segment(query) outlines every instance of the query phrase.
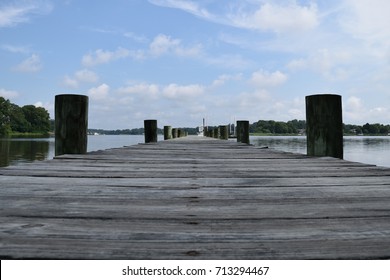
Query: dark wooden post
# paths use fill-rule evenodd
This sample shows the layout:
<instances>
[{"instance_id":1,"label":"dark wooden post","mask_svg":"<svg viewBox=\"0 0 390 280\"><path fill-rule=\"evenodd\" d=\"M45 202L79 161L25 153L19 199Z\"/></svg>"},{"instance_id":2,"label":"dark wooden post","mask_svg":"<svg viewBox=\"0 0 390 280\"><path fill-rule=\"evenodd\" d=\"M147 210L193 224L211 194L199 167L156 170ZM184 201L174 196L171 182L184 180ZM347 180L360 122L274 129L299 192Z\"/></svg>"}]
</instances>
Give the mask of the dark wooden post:
<instances>
[{"instance_id":1,"label":"dark wooden post","mask_svg":"<svg viewBox=\"0 0 390 280\"><path fill-rule=\"evenodd\" d=\"M144 123L144 127L145 143L153 143L157 142L157 120L145 120Z\"/></svg>"},{"instance_id":2,"label":"dark wooden post","mask_svg":"<svg viewBox=\"0 0 390 280\"><path fill-rule=\"evenodd\" d=\"M164 140L167 140L172 139L172 127L170 126L164 126Z\"/></svg>"},{"instance_id":3,"label":"dark wooden post","mask_svg":"<svg viewBox=\"0 0 390 280\"><path fill-rule=\"evenodd\" d=\"M173 128L172 131L172 138L177 138L178 136L178 129L177 128Z\"/></svg>"},{"instance_id":4,"label":"dark wooden post","mask_svg":"<svg viewBox=\"0 0 390 280\"><path fill-rule=\"evenodd\" d=\"M85 154L87 151L87 140L88 118L88 96L80 95L64 94L55 96L55 154L56 156L64 154Z\"/></svg>"},{"instance_id":5,"label":"dark wooden post","mask_svg":"<svg viewBox=\"0 0 390 280\"><path fill-rule=\"evenodd\" d=\"M326 94L316 95L306 96L306 123L307 145L307 154L311 156L328 156L343 159L343 137L342 114L342 100L340 95Z\"/></svg>"},{"instance_id":6,"label":"dark wooden post","mask_svg":"<svg viewBox=\"0 0 390 280\"><path fill-rule=\"evenodd\" d=\"M217 138L218 140L219 136L219 128L214 128L214 138Z\"/></svg>"},{"instance_id":7,"label":"dark wooden post","mask_svg":"<svg viewBox=\"0 0 390 280\"><path fill-rule=\"evenodd\" d=\"M229 135L228 134L228 126L226 125L221 125L220 127L219 125L220 136L219 138L223 140L228 140Z\"/></svg>"},{"instance_id":8,"label":"dark wooden post","mask_svg":"<svg viewBox=\"0 0 390 280\"><path fill-rule=\"evenodd\" d=\"M237 121L236 132L236 134L237 142L241 142L242 135L241 130L242 121Z\"/></svg>"},{"instance_id":9,"label":"dark wooden post","mask_svg":"<svg viewBox=\"0 0 390 280\"><path fill-rule=\"evenodd\" d=\"M246 144L250 144L249 133L249 121L243 120L239 120L241 121L237 121L236 133L237 138L237 142L246 143Z\"/></svg>"}]
</instances>

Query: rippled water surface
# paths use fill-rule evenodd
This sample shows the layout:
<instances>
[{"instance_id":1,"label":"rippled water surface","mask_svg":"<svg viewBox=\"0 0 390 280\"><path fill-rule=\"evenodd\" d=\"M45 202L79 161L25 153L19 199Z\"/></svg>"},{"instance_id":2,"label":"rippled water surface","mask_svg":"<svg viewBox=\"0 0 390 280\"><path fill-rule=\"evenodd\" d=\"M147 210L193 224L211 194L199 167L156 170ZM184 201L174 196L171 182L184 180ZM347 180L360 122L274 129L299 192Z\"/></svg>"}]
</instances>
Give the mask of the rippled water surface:
<instances>
[{"instance_id":1,"label":"rippled water surface","mask_svg":"<svg viewBox=\"0 0 390 280\"><path fill-rule=\"evenodd\" d=\"M344 159L347 160L367 163L382 166L390 167L390 136L371 136L373 137L365 136L344 136ZM252 144L260 146L267 146L270 148L277 149L290 152L306 154L306 136L275 136L267 137L251 137L250 139Z\"/></svg>"}]
</instances>

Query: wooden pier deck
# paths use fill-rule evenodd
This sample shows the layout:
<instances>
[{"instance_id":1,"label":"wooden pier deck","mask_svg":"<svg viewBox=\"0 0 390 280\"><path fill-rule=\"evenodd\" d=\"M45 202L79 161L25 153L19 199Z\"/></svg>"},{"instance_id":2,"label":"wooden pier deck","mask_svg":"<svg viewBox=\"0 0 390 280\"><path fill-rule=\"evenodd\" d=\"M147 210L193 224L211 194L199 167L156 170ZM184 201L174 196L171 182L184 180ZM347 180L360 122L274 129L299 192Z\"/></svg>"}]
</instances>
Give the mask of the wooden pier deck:
<instances>
[{"instance_id":1,"label":"wooden pier deck","mask_svg":"<svg viewBox=\"0 0 390 280\"><path fill-rule=\"evenodd\" d=\"M49 161L0 169L0 258L45 259L386 259L390 258L390 169L331 158L316 158L240 144L233 142L200 137L189 137L149 144L144 144L89 153L85 155L65 155Z\"/></svg>"}]
</instances>

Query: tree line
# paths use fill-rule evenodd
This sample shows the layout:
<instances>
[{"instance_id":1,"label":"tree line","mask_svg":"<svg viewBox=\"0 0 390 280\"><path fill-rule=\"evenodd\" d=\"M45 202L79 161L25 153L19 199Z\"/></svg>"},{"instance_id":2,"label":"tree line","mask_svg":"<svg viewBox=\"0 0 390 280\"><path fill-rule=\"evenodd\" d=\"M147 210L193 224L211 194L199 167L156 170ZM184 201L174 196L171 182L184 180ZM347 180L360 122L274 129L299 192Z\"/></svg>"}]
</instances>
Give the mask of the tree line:
<instances>
[{"instance_id":1,"label":"tree line","mask_svg":"<svg viewBox=\"0 0 390 280\"><path fill-rule=\"evenodd\" d=\"M12 103L7 99L0 97L0 135L6 136L17 133L30 133L46 135L50 132L50 118L49 114L47 110L41 107L36 107L33 105L28 105L21 107L17 105Z\"/></svg>"},{"instance_id":2,"label":"tree line","mask_svg":"<svg viewBox=\"0 0 390 280\"><path fill-rule=\"evenodd\" d=\"M306 120L295 120L297 119L286 122L281 121L265 120L260 120L250 125L250 133L271 134L304 134L306 127ZM381 135L385 136L390 134L390 125L385 125L377 123L371 124L367 123L363 125L359 125L343 124L343 131L345 135Z\"/></svg>"},{"instance_id":3,"label":"tree line","mask_svg":"<svg viewBox=\"0 0 390 280\"><path fill-rule=\"evenodd\" d=\"M286 122L270 120L260 120L252 124L251 124L249 129L250 133L273 134L296 134L303 133L306 127L306 121L302 120L295 120L297 119Z\"/></svg>"}]
</instances>

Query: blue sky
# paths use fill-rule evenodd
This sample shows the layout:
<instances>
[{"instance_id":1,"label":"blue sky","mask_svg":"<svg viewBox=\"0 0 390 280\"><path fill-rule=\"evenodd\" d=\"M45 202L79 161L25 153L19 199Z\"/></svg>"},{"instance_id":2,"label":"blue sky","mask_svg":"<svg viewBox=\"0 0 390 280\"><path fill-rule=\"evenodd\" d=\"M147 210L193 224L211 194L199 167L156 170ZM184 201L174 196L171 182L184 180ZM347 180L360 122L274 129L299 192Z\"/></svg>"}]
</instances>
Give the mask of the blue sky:
<instances>
[{"instance_id":1,"label":"blue sky","mask_svg":"<svg viewBox=\"0 0 390 280\"><path fill-rule=\"evenodd\" d=\"M320 93L342 94L344 123L361 124L368 122L390 123L390 23L388 16L390 0L320 0L316 1L296 0L202 0L196 1L174 0L124 0L102 1L72 0L1 0L0 5L0 95L19 105L33 104L45 107L54 118L54 95L66 93L84 94L90 96L89 115L89 128L117 129L143 127L143 119L157 119L160 127L165 125L194 127L200 125L204 116L210 125L226 124L242 118L252 122L262 119L282 120L305 119L305 96Z\"/></svg>"}]
</instances>

